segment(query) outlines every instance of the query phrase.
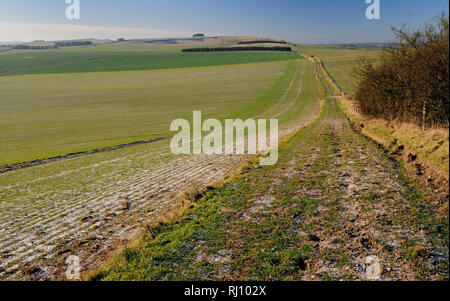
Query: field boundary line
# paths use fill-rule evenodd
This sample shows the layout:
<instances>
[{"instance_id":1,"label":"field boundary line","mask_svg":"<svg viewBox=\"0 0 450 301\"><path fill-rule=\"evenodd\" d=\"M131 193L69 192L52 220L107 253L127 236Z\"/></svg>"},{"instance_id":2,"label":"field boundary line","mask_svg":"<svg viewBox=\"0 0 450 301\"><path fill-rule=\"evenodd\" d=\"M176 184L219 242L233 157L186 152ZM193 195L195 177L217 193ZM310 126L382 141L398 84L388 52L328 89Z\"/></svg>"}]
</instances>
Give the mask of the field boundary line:
<instances>
[{"instance_id":1,"label":"field boundary line","mask_svg":"<svg viewBox=\"0 0 450 301\"><path fill-rule=\"evenodd\" d=\"M124 148L146 144L160 141L169 139L172 136L166 136L164 137L160 137L147 140L142 140L129 143L112 146L108 147L100 148L84 151L71 153L63 155L46 158L27 161L16 163L10 164L0 165L0 174L15 170L21 169L34 166L46 164L52 162L68 159L74 158L86 155L94 154L104 152L112 151Z\"/></svg>"}]
</instances>

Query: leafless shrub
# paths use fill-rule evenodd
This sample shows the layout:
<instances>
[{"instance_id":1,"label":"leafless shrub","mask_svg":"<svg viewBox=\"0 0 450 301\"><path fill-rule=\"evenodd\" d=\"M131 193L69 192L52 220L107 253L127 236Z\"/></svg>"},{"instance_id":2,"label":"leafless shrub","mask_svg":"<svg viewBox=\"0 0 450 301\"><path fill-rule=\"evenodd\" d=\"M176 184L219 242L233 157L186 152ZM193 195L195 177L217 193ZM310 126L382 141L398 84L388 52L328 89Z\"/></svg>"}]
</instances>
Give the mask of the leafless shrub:
<instances>
[{"instance_id":1,"label":"leafless shrub","mask_svg":"<svg viewBox=\"0 0 450 301\"><path fill-rule=\"evenodd\" d=\"M439 126L448 127L449 123L449 29L448 16L443 12L438 18L437 24L428 24L417 30L410 30L405 24L401 29L393 28L398 44L384 49L381 56L381 63L375 64L366 60L361 61L359 72L361 77L355 97L360 111L369 117L403 121L415 123L425 128L431 126Z\"/></svg>"}]
</instances>

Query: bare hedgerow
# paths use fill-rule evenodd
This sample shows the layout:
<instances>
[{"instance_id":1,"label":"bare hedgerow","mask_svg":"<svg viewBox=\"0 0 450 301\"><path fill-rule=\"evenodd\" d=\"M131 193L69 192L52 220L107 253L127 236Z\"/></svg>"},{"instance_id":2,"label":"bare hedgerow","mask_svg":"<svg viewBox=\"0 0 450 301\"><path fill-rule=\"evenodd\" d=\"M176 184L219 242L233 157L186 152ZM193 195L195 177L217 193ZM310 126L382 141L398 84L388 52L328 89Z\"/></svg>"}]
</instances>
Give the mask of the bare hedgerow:
<instances>
[{"instance_id":1,"label":"bare hedgerow","mask_svg":"<svg viewBox=\"0 0 450 301\"><path fill-rule=\"evenodd\" d=\"M370 117L409 122L418 124L423 128L431 126L439 126L448 127L449 123L449 27L448 16L443 12L439 17L436 24L428 24L418 30L412 31L405 24L401 29L393 28L398 44L389 48L384 49L381 56L381 62L377 64L362 60L359 70L361 77L355 97L359 110L364 114Z\"/></svg>"}]
</instances>

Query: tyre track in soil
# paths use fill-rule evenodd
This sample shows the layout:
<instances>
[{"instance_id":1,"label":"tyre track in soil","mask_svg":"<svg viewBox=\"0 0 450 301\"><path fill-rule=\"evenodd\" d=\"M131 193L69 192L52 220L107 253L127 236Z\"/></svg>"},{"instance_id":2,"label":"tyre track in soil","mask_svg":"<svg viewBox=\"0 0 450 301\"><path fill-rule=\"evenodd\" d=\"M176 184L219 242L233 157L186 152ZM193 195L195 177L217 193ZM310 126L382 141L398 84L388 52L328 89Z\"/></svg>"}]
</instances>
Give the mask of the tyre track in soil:
<instances>
[{"instance_id":1,"label":"tyre track in soil","mask_svg":"<svg viewBox=\"0 0 450 301\"><path fill-rule=\"evenodd\" d=\"M3 212L0 221L0 279L62 279L65 258L71 254L75 254L81 258L82 270L90 269L97 264L98 258L105 256L119 245L123 245L139 233L144 222L154 219L176 205L170 202L181 193L180 188L194 184L203 186L210 185L220 180L230 172L248 160L251 156L233 155L208 156L204 155L193 155L186 157L182 157L145 166L124 178L112 172L103 176L114 179L107 185L97 187L93 186L88 191L70 198L64 198L64 192L55 192L54 199L45 198L32 204L21 204L6 214L7 201L0 205ZM133 155L123 158L118 157L103 163L125 164L129 160L164 157L168 151L162 147L149 154ZM299 71L298 61L296 71L286 91L281 97L277 104L285 100ZM65 177L71 170L59 174L33 180L45 183L45 179L58 176ZM294 128L286 129L280 132L281 137L290 133L301 125ZM51 163L65 158L58 157L48 162L39 162L35 164ZM3 189L16 189L18 184L1 187ZM123 210L122 206L125 201L130 204L129 210ZM301 82L293 103L300 95L302 87ZM85 155L85 153L68 155L75 157ZM28 211L29 206L36 206L36 210ZM100 162L91 165L92 169L97 168ZM21 216L21 211L27 211L27 216ZM120 149L134 145L120 145ZM112 151L105 148L100 151ZM26 187L26 183L21 183L22 187ZM158 142L152 140L144 143Z\"/></svg>"}]
</instances>

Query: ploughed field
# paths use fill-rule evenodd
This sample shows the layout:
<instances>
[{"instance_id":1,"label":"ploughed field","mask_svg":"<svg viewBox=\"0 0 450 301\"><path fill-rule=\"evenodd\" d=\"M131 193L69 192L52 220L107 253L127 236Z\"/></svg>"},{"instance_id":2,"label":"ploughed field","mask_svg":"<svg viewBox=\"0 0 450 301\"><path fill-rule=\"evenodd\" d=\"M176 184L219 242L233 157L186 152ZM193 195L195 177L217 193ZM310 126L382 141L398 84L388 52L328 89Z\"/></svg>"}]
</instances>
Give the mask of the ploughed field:
<instances>
[{"instance_id":1,"label":"ploughed field","mask_svg":"<svg viewBox=\"0 0 450 301\"><path fill-rule=\"evenodd\" d=\"M192 56L176 53L177 49L168 47L111 46L111 45L40 51L10 51L0 54L0 144L0 165L6 165L157 138L163 139L155 142L68 158L0 173L0 279L59 279L64 277L65 259L68 255L79 255L83 270L90 268L118 245L125 243L136 235L144 224L165 214L178 205L175 201L186 187L209 185L221 179L248 159L246 155L236 156L225 155L209 156L203 155L175 156L169 150L170 136L169 127L172 120L178 118L191 119L193 110L201 110L204 118L278 118L282 135L313 119L319 108L315 88L313 66L295 53L265 52L226 53L199 53Z\"/></svg>"}]
</instances>

